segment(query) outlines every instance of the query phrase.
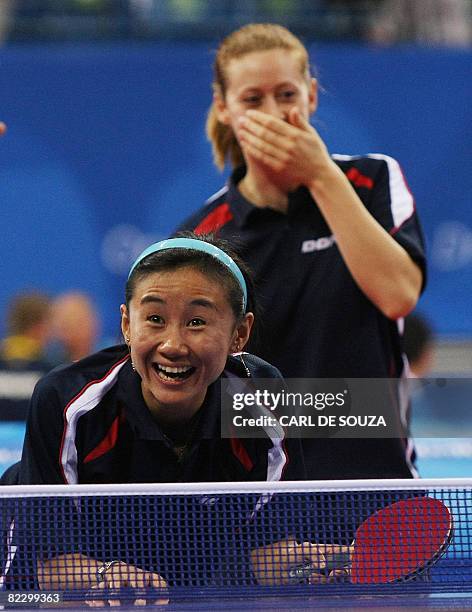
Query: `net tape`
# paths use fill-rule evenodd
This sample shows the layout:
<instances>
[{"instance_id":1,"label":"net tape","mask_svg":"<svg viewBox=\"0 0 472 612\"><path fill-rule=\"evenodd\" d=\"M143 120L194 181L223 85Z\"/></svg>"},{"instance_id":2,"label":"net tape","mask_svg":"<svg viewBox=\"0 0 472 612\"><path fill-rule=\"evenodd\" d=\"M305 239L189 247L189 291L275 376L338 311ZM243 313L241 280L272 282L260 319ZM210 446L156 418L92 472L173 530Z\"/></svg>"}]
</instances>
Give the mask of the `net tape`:
<instances>
[{"instance_id":1,"label":"net tape","mask_svg":"<svg viewBox=\"0 0 472 612\"><path fill-rule=\"evenodd\" d=\"M59 590L65 599L87 601L120 599L162 603L172 601L217 597L346 593L458 592L467 590L472 580L472 482L462 479L454 481L345 481L325 483L236 483L172 485L103 485L4 487L0 488L1 570L0 586L6 591ZM440 500L450 511L453 522L449 546L432 564L421 561L419 573L410 572L392 582L382 565L381 551L385 544L385 533L374 533L369 545L374 549L365 570L369 576L382 576L376 585L361 580L361 584L353 584L351 569L353 542L359 525L379 510L399 501L424 497ZM435 526L426 518L407 517L425 542L435 537ZM398 551L399 558L408 554L414 561L420 545L408 546L409 533ZM102 574L97 577L97 569L112 561Z\"/></svg>"}]
</instances>

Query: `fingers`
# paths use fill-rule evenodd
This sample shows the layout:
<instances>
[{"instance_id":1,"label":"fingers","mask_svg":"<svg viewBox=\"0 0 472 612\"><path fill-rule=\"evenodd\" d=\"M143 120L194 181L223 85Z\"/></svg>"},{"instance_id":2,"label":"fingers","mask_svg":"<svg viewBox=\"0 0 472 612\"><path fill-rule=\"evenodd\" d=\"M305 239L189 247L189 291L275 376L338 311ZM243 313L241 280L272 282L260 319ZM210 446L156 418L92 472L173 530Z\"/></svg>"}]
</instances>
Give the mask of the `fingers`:
<instances>
[{"instance_id":1,"label":"fingers","mask_svg":"<svg viewBox=\"0 0 472 612\"><path fill-rule=\"evenodd\" d=\"M245 153L260 162L272 168L276 171L281 171L290 161L297 145L297 129L276 118L257 111L248 111L247 115L238 119L238 135L240 143ZM257 113L256 120L253 119L253 113Z\"/></svg>"},{"instance_id":2,"label":"fingers","mask_svg":"<svg viewBox=\"0 0 472 612\"><path fill-rule=\"evenodd\" d=\"M328 578L326 575L315 572L313 572L308 578L308 584L321 584L326 583L328 582Z\"/></svg>"},{"instance_id":3,"label":"fingers","mask_svg":"<svg viewBox=\"0 0 472 612\"><path fill-rule=\"evenodd\" d=\"M343 582L348 581L350 574L350 570L347 568L344 568L340 569L335 569L330 572L327 581L332 583Z\"/></svg>"},{"instance_id":4,"label":"fingers","mask_svg":"<svg viewBox=\"0 0 472 612\"><path fill-rule=\"evenodd\" d=\"M0 121L0 136L4 135L6 133L7 129L7 127L5 123Z\"/></svg>"},{"instance_id":5,"label":"fingers","mask_svg":"<svg viewBox=\"0 0 472 612\"><path fill-rule=\"evenodd\" d=\"M278 173L282 173L293 182L297 184L306 183L317 174L319 166L324 167L329 160L329 156L324 143L316 131L303 116L298 107L292 107L288 112L286 120L255 110L247 110L245 115L239 118L236 132L245 157L250 157Z\"/></svg>"},{"instance_id":6,"label":"fingers","mask_svg":"<svg viewBox=\"0 0 472 612\"><path fill-rule=\"evenodd\" d=\"M344 581L350 574L349 570L346 566L350 564L353 547L349 546L305 542L292 547L292 553L287 555L287 561L289 564L296 563L301 575L308 579L308 584L318 584L328 582ZM320 572L320 570L334 568L330 571L328 576ZM293 577L299 577L296 572Z\"/></svg>"},{"instance_id":7,"label":"fingers","mask_svg":"<svg viewBox=\"0 0 472 612\"><path fill-rule=\"evenodd\" d=\"M119 592L120 587L129 586L126 580L121 580L121 576L119 574L116 578L112 570L110 573L110 577L107 576L107 583L104 587L108 590ZM120 599L113 599L111 598L107 600L110 607L117 607L121 605Z\"/></svg>"},{"instance_id":8,"label":"fingers","mask_svg":"<svg viewBox=\"0 0 472 612\"><path fill-rule=\"evenodd\" d=\"M318 551L326 556L337 556L335 555L344 556L348 556L353 554L354 550L354 545L339 545L335 544L313 543L309 543L313 551Z\"/></svg>"},{"instance_id":9,"label":"fingers","mask_svg":"<svg viewBox=\"0 0 472 612\"><path fill-rule=\"evenodd\" d=\"M96 585L90 588L87 593L85 601L86 605L90 607L105 607L107 604L111 607L116 607L121 605L120 599L105 599L103 596L104 592L108 592L112 589L111 584L106 584L105 581L101 581ZM95 594L94 591L98 591Z\"/></svg>"},{"instance_id":10,"label":"fingers","mask_svg":"<svg viewBox=\"0 0 472 612\"><path fill-rule=\"evenodd\" d=\"M336 569L329 572L328 576L314 572L309 576L308 581L309 584L338 583L347 581L349 579L350 573L348 569Z\"/></svg>"},{"instance_id":11,"label":"fingers","mask_svg":"<svg viewBox=\"0 0 472 612\"><path fill-rule=\"evenodd\" d=\"M292 126L285 120L263 112L255 110L248 110L238 121L256 134L269 136L269 135L286 137L292 135L296 132L296 128Z\"/></svg>"},{"instance_id":12,"label":"fingers","mask_svg":"<svg viewBox=\"0 0 472 612\"><path fill-rule=\"evenodd\" d=\"M326 544L314 544L309 542L305 542L297 546L297 555L292 557L290 561L297 557L303 559L303 565L298 565L302 570L303 577L310 584L319 584L331 582L343 582L349 579L350 573L349 567L351 555L353 551L353 547L349 546ZM319 572L324 569L324 573ZM330 570L328 574L326 570Z\"/></svg>"},{"instance_id":13,"label":"fingers","mask_svg":"<svg viewBox=\"0 0 472 612\"><path fill-rule=\"evenodd\" d=\"M342 568L350 564L354 548L351 546L327 544L311 544L312 549L314 554L323 554L327 568Z\"/></svg>"},{"instance_id":14,"label":"fingers","mask_svg":"<svg viewBox=\"0 0 472 612\"><path fill-rule=\"evenodd\" d=\"M304 542L298 545L298 551L302 561L309 561L313 569L324 569L326 565L326 561L323 549L323 545L312 544L311 542Z\"/></svg>"},{"instance_id":15,"label":"fingers","mask_svg":"<svg viewBox=\"0 0 472 612\"><path fill-rule=\"evenodd\" d=\"M327 566L330 567L341 567L349 563L354 547L344 545L317 543L305 542L299 545L299 549L303 555L305 560L308 559L315 565L315 564L321 569Z\"/></svg>"},{"instance_id":16,"label":"fingers","mask_svg":"<svg viewBox=\"0 0 472 612\"><path fill-rule=\"evenodd\" d=\"M289 124L299 129L306 131L311 131L314 129L311 125L303 116L298 108L299 107L292 107L289 112L288 117Z\"/></svg>"},{"instance_id":17,"label":"fingers","mask_svg":"<svg viewBox=\"0 0 472 612\"><path fill-rule=\"evenodd\" d=\"M263 145L250 142L244 139L240 141L243 150L245 154L260 162L278 172L282 171L286 165L287 162L290 157L280 150L278 151L274 148Z\"/></svg>"},{"instance_id":18,"label":"fingers","mask_svg":"<svg viewBox=\"0 0 472 612\"><path fill-rule=\"evenodd\" d=\"M266 547L252 550L251 557L253 570L258 582L263 585L276 585L306 582L310 584L317 584L332 581L343 581L349 574L349 569L344 566L349 565L354 547L334 544L321 544L309 542L298 543L295 539L291 538L274 543Z\"/></svg>"},{"instance_id":19,"label":"fingers","mask_svg":"<svg viewBox=\"0 0 472 612\"><path fill-rule=\"evenodd\" d=\"M238 122L246 125L248 129L252 129L257 133L258 129L260 134L273 134L277 136L288 137L295 136L299 130L312 132L314 128L302 114L300 110L297 106L293 106L284 119L256 110L248 110L243 117L238 118Z\"/></svg>"},{"instance_id":20,"label":"fingers","mask_svg":"<svg viewBox=\"0 0 472 612\"><path fill-rule=\"evenodd\" d=\"M107 574L105 576L106 585L104 582L104 586L107 590L116 591L118 594L120 587L140 586L140 585L132 583L140 581L130 580L126 575L124 571L122 575L122 568L118 565L119 572L114 572L113 569ZM120 599L113 599L111 598L107 600L110 607L117 607L121 605Z\"/></svg>"},{"instance_id":21,"label":"fingers","mask_svg":"<svg viewBox=\"0 0 472 612\"><path fill-rule=\"evenodd\" d=\"M289 143L296 140L299 130L295 127L280 119L271 115L257 111L251 110L238 119L238 126L237 131L240 139L244 139L251 135L259 140L272 145L277 148L282 144L287 142Z\"/></svg>"},{"instance_id":22,"label":"fingers","mask_svg":"<svg viewBox=\"0 0 472 612\"><path fill-rule=\"evenodd\" d=\"M169 598L167 595L167 583L162 577L157 574L151 573L149 575L150 579L149 586L155 589L162 590L162 597L158 598L159 599L154 600L153 605L167 605L169 602Z\"/></svg>"},{"instance_id":23,"label":"fingers","mask_svg":"<svg viewBox=\"0 0 472 612\"><path fill-rule=\"evenodd\" d=\"M239 122L240 126L239 134L240 140L243 145L251 145L260 149L264 153L276 157L279 152L279 137L274 133L272 133L259 126L255 125L251 127L250 123L245 120L245 118L241 118Z\"/></svg>"},{"instance_id":24,"label":"fingers","mask_svg":"<svg viewBox=\"0 0 472 612\"><path fill-rule=\"evenodd\" d=\"M93 591L99 589L101 590L105 588L105 584L103 581L90 588L86 595L85 604L90 607L104 607L105 603L102 599L98 599L94 598L94 594Z\"/></svg>"},{"instance_id":25,"label":"fingers","mask_svg":"<svg viewBox=\"0 0 472 612\"><path fill-rule=\"evenodd\" d=\"M162 597L149 602L149 604L160 605L165 605L169 603L169 598L167 594L167 583L160 575L153 573L140 571L131 577L126 575L126 573L116 573L106 577L106 580L100 582L88 591L85 602L88 607L104 607L107 605L111 607L117 607L122 605L121 599L111 597L107 599L104 595L114 593L119 594L121 589L123 589L122 593L123 605L129 605L130 594L125 589L131 590L131 596L136 595L132 605L137 606L142 606L147 605L148 601L145 597L147 590L155 590L162 591ZM139 593L133 594L132 589L137 589Z\"/></svg>"}]
</instances>

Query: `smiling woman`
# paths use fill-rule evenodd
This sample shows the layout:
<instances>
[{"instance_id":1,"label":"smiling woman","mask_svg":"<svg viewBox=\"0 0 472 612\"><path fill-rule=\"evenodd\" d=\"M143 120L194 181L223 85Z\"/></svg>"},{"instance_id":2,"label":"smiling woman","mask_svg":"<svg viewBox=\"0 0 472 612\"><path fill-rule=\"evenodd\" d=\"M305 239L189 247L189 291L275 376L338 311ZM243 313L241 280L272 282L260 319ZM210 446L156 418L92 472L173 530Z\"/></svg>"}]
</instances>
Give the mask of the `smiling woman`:
<instances>
[{"instance_id":1,"label":"smiling woman","mask_svg":"<svg viewBox=\"0 0 472 612\"><path fill-rule=\"evenodd\" d=\"M125 305L121 307L123 335L131 353L132 366L141 378L141 388L144 400L152 415L161 425L180 429L194 417L204 402L208 387L223 371L229 354L241 351L248 339L254 319L253 312L246 312L247 291L246 281L232 258L224 259L224 252L201 240L185 238L166 241L152 245L134 265L128 281Z\"/></svg>"},{"instance_id":2,"label":"smiling woman","mask_svg":"<svg viewBox=\"0 0 472 612\"><path fill-rule=\"evenodd\" d=\"M39 381L33 394L18 477L19 484L253 481L305 478L299 442L290 439L287 449L282 431L262 427L258 439L223 438L221 430L221 379L231 378L233 382L249 378L280 378L279 371L266 362L242 351L250 336L256 308L251 278L245 266L223 241L187 233L177 238L153 244L142 253L131 268L126 287L125 303L121 306L122 328L125 344L106 349L49 374ZM42 589L70 587L84 589L108 586L151 586L162 589L170 579L178 583L180 579L150 568L142 568L117 552L113 563L87 548L87 555L66 551L49 555L32 571Z\"/></svg>"},{"instance_id":3,"label":"smiling woman","mask_svg":"<svg viewBox=\"0 0 472 612\"><path fill-rule=\"evenodd\" d=\"M256 308L251 278L245 266L224 242L186 232L179 237L153 244L141 254L131 268L125 291L125 303L121 305L122 330L125 344L109 348L51 373L39 382L33 394L19 477L21 484L169 482L252 480L279 479L286 475L288 459L280 439L245 440L239 444L221 437L221 399L220 378L280 378L279 372L269 364L242 351L250 336ZM296 457L290 463L290 478L304 478L304 472Z\"/></svg>"}]
</instances>

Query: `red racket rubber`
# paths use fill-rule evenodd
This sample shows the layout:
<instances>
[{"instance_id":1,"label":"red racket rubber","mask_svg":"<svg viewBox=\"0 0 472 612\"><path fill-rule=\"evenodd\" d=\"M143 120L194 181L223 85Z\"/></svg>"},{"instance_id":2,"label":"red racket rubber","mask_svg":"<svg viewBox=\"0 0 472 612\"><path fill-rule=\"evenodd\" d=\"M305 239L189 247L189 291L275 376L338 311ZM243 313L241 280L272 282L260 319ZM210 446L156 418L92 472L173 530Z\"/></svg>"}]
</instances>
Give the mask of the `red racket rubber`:
<instances>
[{"instance_id":1,"label":"red racket rubber","mask_svg":"<svg viewBox=\"0 0 472 612\"><path fill-rule=\"evenodd\" d=\"M351 562L350 581L356 584L377 584L408 580L420 574L437 561L446 550L452 538L453 521L449 509L439 500L428 497L417 497L396 502L378 511L361 524L356 532Z\"/></svg>"}]
</instances>

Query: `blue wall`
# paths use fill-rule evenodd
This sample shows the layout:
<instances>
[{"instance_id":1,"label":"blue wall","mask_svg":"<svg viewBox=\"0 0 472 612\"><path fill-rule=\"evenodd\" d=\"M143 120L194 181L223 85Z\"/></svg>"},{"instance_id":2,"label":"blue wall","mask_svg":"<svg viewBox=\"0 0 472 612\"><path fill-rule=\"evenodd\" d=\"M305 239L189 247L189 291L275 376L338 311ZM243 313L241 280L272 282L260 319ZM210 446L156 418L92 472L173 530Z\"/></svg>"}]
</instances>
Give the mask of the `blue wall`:
<instances>
[{"instance_id":1,"label":"blue wall","mask_svg":"<svg viewBox=\"0 0 472 612\"><path fill-rule=\"evenodd\" d=\"M149 242L167 235L179 221L221 186L224 178L212 167L210 146L205 139L203 126L210 97L212 50L216 44L159 44L104 46L29 46L5 47L0 50L0 117L10 125L7 136L0 142L0 201L2 272L0 287L0 313L10 295L26 287L41 287L53 293L77 286L93 294L102 314L105 335L114 336L118 332L119 310L127 268L136 254ZM381 151L399 158L416 199L426 234L430 261L430 280L421 305L441 334L472 336L472 189L470 52L410 48L375 49L353 46L316 45L309 49L324 91L314 123L332 152L351 154Z\"/></svg>"}]
</instances>

